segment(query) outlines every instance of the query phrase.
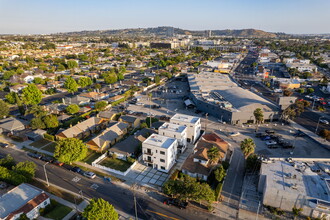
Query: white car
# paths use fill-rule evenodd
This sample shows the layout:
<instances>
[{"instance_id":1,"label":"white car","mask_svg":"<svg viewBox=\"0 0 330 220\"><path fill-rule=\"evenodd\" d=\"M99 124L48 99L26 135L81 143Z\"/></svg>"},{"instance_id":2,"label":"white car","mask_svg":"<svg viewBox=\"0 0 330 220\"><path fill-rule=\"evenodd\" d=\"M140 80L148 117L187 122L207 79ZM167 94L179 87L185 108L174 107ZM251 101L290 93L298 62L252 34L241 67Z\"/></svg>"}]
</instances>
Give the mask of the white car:
<instances>
[{"instance_id":1,"label":"white car","mask_svg":"<svg viewBox=\"0 0 330 220\"><path fill-rule=\"evenodd\" d=\"M328 121L323 119L324 120L320 120L321 123L328 125L330 123Z\"/></svg>"},{"instance_id":2,"label":"white car","mask_svg":"<svg viewBox=\"0 0 330 220\"><path fill-rule=\"evenodd\" d=\"M240 135L240 132L231 132L230 131L229 136L233 136L232 137Z\"/></svg>"},{"instance_id":3,"label":"white car","mask_svg":"<svg viewBox=\"0 0 330 220\"><path fill-rule=\"evenodd\" d=\"M85 172L84 173L83 175L91 179L94 179L96 177L95 173L91 172L87 172L89 171Z\"/></svg>"},{"instance_id":4,"label":"white car","mask_svg":"<svg viewBox=\"0 0 330 220\"><path fill-rule=\"evenodd\" d=\"M278 143L275 141L269 140L271 141L267 141L266 144L268 146L272 145L276 145Z\"/></svg>"}]
</instances>

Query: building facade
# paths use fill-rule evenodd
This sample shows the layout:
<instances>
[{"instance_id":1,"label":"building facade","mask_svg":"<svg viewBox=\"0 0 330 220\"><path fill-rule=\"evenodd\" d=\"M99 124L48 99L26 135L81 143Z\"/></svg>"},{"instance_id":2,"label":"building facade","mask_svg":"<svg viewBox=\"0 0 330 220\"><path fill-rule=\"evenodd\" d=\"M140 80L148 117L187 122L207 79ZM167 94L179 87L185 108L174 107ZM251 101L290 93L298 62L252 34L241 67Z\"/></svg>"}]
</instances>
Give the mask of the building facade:
<instances>
[{"instance_id":1,"label":"building facade","mask_svg":"<svg viewBox=\"0 0 330 220\"><path fill-rule=\"evenodd\" d=\"M192 116L188 115L180 114L176 114L170 119L170 123L178 125L182 125L187 127L187 142L189 142L193 143L197 140L200 135L201 129L201 122L199 117Z\"/></svg>"},{"instance_id":2,"label":"building facade","mask_svg":"<svg viewBox=\"0 0 330 220\"><path fill-rule=\"evenodd\" d=\"M178 151L181 153L183 153L187 146L187 127L183 125L179 125L165 122L162 126L159 127L158 132L161 135L177 139L178 143Z\"/></svg>"}]
</instances>

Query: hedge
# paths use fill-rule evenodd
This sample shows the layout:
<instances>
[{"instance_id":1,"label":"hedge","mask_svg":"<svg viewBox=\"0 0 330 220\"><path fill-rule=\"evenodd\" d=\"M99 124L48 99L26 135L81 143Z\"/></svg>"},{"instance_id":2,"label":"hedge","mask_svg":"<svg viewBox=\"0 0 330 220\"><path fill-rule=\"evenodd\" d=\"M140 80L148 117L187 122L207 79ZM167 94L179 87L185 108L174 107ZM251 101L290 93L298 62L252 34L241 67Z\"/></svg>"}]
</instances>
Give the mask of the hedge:
<instances>
[{"instance_id":1,"label":"hedge","mask_svg":"<svg viewBox=\"0 0 330 220\"><path fill-rule=\"evenodd\" d=\"M216 201L218 201L220 197L222 191L223 183L219 183L216 188L215 191L215 197Z\"/></svg>"},{"instance_id":2,"label":"hedge","mask_svg":"<svg viewBox=\"0 0 330 220\"><path fill-rule=\"evenodd\" d=\"M44 136L44 138L48 140L53 141L55 140L55 137L54 136L47 133L45 133Z\"/></svg>"}]
</instances>

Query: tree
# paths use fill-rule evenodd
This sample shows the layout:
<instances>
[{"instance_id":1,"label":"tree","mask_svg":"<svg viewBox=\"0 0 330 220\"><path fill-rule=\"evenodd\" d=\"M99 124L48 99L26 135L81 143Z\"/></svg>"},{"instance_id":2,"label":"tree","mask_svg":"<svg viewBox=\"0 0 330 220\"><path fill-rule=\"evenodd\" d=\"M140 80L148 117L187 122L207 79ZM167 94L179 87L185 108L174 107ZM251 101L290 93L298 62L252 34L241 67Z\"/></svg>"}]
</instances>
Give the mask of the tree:
<instances>
[{"instance_id":1,"label":"tree","mask_svg":"<svg viewBox=\"0 0 330 220\"><path fill-rule=\"evenodd\" d=\"M75 138L65 138L67 139L60 140L56 143L55 152L54 151L54 156L56 159L65 163L71 163L75 161L78 161L86 157L87 152L87 148L83 141Z\"/></svg>"},{"instance_id":2,"label":"tree","mask_svg":"<svg viewBox=\"0 0 330 220\"><path fill-rule=\"evenodd\" d=\"M8 103L13 104L17 103L16 102L16 98L15 97L17 93L13 92L9 92L11 93L8 93L5 97Z\"/></svg>"},{"instance_id":3,"label":"tree","mask_svg":"<svg viewBox=\"0 0 330 220\"><path fill-rule=\"evenodd\" d=\"M36 167L37 167L35 163L30 161L26 161L24 162L20 162L15 166L14 166L12 170L19 174L20 174L26 177L28 181L31 181L35 175Z\"/></svg>"},{"instance_id":4,"label":"tree","mask_svg":"<svg viewBox=\"0 0 330 220\"><path fill-rule=\"evenodd\" d=\"M160 76L158 75L156 75L154 79L154 82L157 84L161 83L160 82Z\"/></svg>"},{"instance_id":5,"label":"tree","mask_svg":"<svg viewBox=\"0 0 330 220\"><path fill-rule=\"evenodd\" d=\"M27 113L28 114L32 114L36 117L38 117L42 118L42 117L47 115L47 113L42 106L38 105L32 105L32 106L28 108Z\"/></svg>"},{"instance_id":6,"label":"tree","mask_svg":"<svg viewBox=\"0 0 330 220\"><path fill-rule=\"evenodd\" d=\"M29 104L33 105L38 104L41 102L42 98L42 93L35 84L29 84L27 87L22 90L22 97L25 104L29 105Z\"/></svg>"},{"instance_id":7,"label":"tree","mask_svg":"<svg viewBox=\"0 0 330 220\"><path fill-rule=\"evenodd\" d=\"M262 109L258 108L257 107L253 113L256 120L256 124L257 122L258 124L263 122L264 118L263 112Z\"/></svg>"},{"instance_id":8,"label":"tree","mask_svg":"<svg viewBox=\"0 0 330 220\"><path fill-rule=\"evenodd\" d=\"M215 179L220 183L224 179L226 175L226 171L222 165L221 165L215 169L214 172Z\"/></svg>"},{"instance_id":9,"label":"tree","mask_svg":"<svg viewBox=\"0 0 330 220\"><path fill-rule=\"evenodd\" d=\"M62 64L58 64L57 69L57 71L61 71L60 72L65 70L65 66Z\"/></svg>"},{"instance_id":10,"label":"tree","mask_svg":"<svg viewBox=\"0 0 330 220\"><path fill-rule=\"evenodd\" d=\"M305 89L304 88L300 88L296 91L301 94L305 93Z\"/></svg>"},{"instance_id":11,"label":"tree","mask_svg":"<svg viewBox=\"0 0 330 220\"><path fill-rule=\"evenodd\" d=\"M78 89L78 85L75 80L71 77L68 77L65 82L64 85L64 87L68 90L66 91L71 92L73 93L77 91Z\"/></svg>"},{"instance_id":12,"label":"tree","mask_svg":"<svg viewBox=\"0 0 330 220\"><path fill-rule=\"evenodd\" d=\"M37 78L34 78L33 82L36 84L45 84L45 80L39 77L35 77Z\"/></svg>"},{"instance_id":13,"label":"tree","mask_svg":"<svg viewBox=\"0 0 330 220\"><path fill-rule=\"evenodd\" d=\"M320 136L327 140L330 139L330 131L328 129L324 129L320 131Z\"/></svg>"},{"instance_id":14,"label":"tree","mask_svg":"<svg viewBox=\"0 0 330 220\"><path fill-rule=\"evenodd\" d=\"M77 67L78 67L78 63L77 62L73 60L69 60L68 62L67 60L67 65L68 69L73 69Z\"/></svg>"},{"instance_id":15,"label":"tree","mask_svg":"<svg viewBox=\"0 0 330 220\"><path fill-rule=\"evenodd\" d=\"M296 207L295 205L292 209L292 210L294 216L294 220L298 215L299 217L300 213L304 210L301 208L296 208Z\"/></svg>"},{"instance_id":16,"label":"tree","mask_svg":"<svg viewBox=\"0 0 330 220\"><path fill-rule=\"evenodd\" d=\"M283 93L284 96L290 96L294 93L292 91L288 90L284 90Z\"/></svg>"},{"instance_id":17,"label":"tree","mask_svg":"<svg viewBox=\"0 0 330 220\"><path fill-rule=\"evenodd\" d=\"M105 75L104 78L104 82L108 84L112 84L116 82L117 82L118 78L116 74L114 73L109 73Z\"/></svg>"},{"instance_id":18,"label":"tree","mask_svg":"<svg viewBox=\"0 0 330 220\"><path fill-rule=\"evenodd\" d=\"M0 100L0 118L3 118L9 114L9 108L7 104L2 100Z\"/></svg>"},{"instance_id":19,"label":"tree","mask_svg":"<svg viewBox=\"0 0 330 220\"><path fill-rule=\"evenodd\" d=\"M80 79L79 77L78 83L80 87L84 88L88 86L92 85L93 82L92 82L91 78L87 77L81 77Z\"/></svg>"},{"instance_id":20,"label":"tree","mask_svg":"<svg viewBox=\"0 0 330 220\"><path fill-rule=\"evenodd\" d=\"M66 107L66 112L70 114L74 114L80 111L78 110L80 109L78 105L76 104L70 104L70 105Z\"/></svg>"},{"instance_id":21,"label":"tree","mask_svg":"<svg viewBox=\"0 0 330 220\"><path fill-rule=\"evenodd\" d=\"M254 153L255 149L255 144L253 140L254 139L248 138L247 138L242 141L240 146L243 153L246 159L250 154Z\"/></svg>"},{"instance_id":22,"label":"tree","mask_svg":"<svg viewBox=\"0 0 330 220\"><path fill-rule=\"evenodd\" d=\"M103 100L104 101L98 101L95 105L95 109L99 111L101 111L105 109L105 107L109 104L107 102Z\"/></svg>"},{"instance_id":23,"label":"tree","mask_svg":"<svg viewBox=\"0 0 330 220\"><path fill-rule=\"evenodd\" d=\"M118 74L117 72L117 76L118 80L124 80L124 76L123 73L119 72Z\"/></svg>"},{"instance_id":24,"label":"tree","mask_svg":"<svg viewBox=\"0 0 330 220\"><path fill-rule=\"evenodd\" d=\"M5 157L1 159L0 160L0 167L4 167L10 169L16 164L13 157L9 154L7 154L6 157Z\"/></svg>"},{"instance_id":25,"label":"tree","mask_svg":"<svg viewBox=\"0 0 330 220\"><path fill-rule=\"evenodd\" d=\"M207 155L212 163L216 163L218 160L220 156L220 152L218 148L214 146L207 151Z\"/></svg>"},{"instance_id":26,"label":"tree","mask_svg":"<svg viewBox=\"0 0 330 220\"><path fill-rule=\"evenodd\" d=\"M45 129L46 127L46 126L41 117L37 117L33 118L30 122L30 125L32 129Z\"/></svg>"},{"instance_id":27,"label":"tree","mask_svg":"<svg viewBox=\"0 0 330 220\"><path fill-rule=\"evenodd\" d=\"M148 126L146 122L142 122L144 123L141 123L140 128L148 128Z\"/></svg>"},{"instance_id":28,"label":"tree","mask_svg":"<svg viewBox=\"0 0 330 220\"><path fill-rule=\"evenodd\" d=\"M314 92L314 89L312 88L308 88L307 91L308 94L310 94Z\"/></svg>"},{"instance_id":29,"label":"tree","mask_svg":"<svg viewBox=\"0 0 330 220\"><path fill-rule=\"evenodd\" d=\"M43 119L44 122L46 127L49 128L55 128L59 126L59 123L56 115L52 114L45 116Z\"/></svg>"},{"instance_id":30,"label":"tree","mask_svg":"<svg viewBox=\"0 0 330 220\"><path fill-rule=\"evenodd\" d=\"M101 219L106 220L118 220L118 214L112 205L106 201L101 198L95 199L95 198L91 200L89 205L85 208L83 213L82 214L83 217L89 220L97 220Z\"/></svg>"}]
</instances>

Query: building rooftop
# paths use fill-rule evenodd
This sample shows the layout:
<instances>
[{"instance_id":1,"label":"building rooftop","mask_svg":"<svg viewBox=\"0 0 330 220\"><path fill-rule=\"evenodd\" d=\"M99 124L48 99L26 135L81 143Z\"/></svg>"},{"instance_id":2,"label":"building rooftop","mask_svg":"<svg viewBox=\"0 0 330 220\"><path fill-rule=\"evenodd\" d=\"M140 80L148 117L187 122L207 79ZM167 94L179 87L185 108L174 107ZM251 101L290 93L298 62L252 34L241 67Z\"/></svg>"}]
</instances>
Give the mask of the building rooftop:
<instances>
[{"instance_id":1,"label":"building rooftop","mask_svg":"<svg viewBox=\"0 0 330 220\"><path fill-rule=\"evenodd\" d=\"M180 134L185 130L186 130L186 127L187 126L174 124L166 122L161 126L159 127L159 131L160 129L173 132L181 133Z\"/></svg>"},{"instance_id":2,"label":"building rooftop","mask_svg":"<svg viewBox=\"0 0 330 220\"><path fill-rule=\"evenodd\" d=\"M9 215L11 213L15 211L26 204L31 200L40 195L43 191L37 189L26 184L21 184L13 189L2 196L0 198L0 218L3 219Z\"/></svg>"},{"instance_id":3,"label":"building rooftop","mask_svg":"<svg viewBox=\"0 0 330 220\"><path fill-rule=\"evenodd\" d=\"M298 195L306 196L323 200L329 200L327 186L326 181L322 180L320 176L316 173L312 171L306 164L302 163L297 163L291 164L287 162L281 161L275 161L277 162L267 164L263 163L261 169L261 175L266 175L266 182L267 190L275 191L280 191L285 192L288 197L290 197L290 194L295 195L300 194Z\"/></svg>"},{"instance_id":4,"label":"building rooftop","mask_svg":"<svg viewBox=\"0 0 330 220\"><path fill-rule=\"evenodd\" d=\"M171 120L175 120L184 122L189 123L194 123L194 124L201 118L197 117L188 115L180 114L179 115L178 113L174 115L171 119Z\"/></svg>"},{"instance_id":5,"label":"building rooftop","mask_svg":"<svg viewBox=\"0 0 330 220\"><path fill-rule=\"evenodd\" d=\"M164 136L157 134L153 134L143 142L143 144L147 144L155 146L162 148L168 149L169 147L173 145L174 142L176 142L176 139Z\"/></svg>"}]
</instances>

